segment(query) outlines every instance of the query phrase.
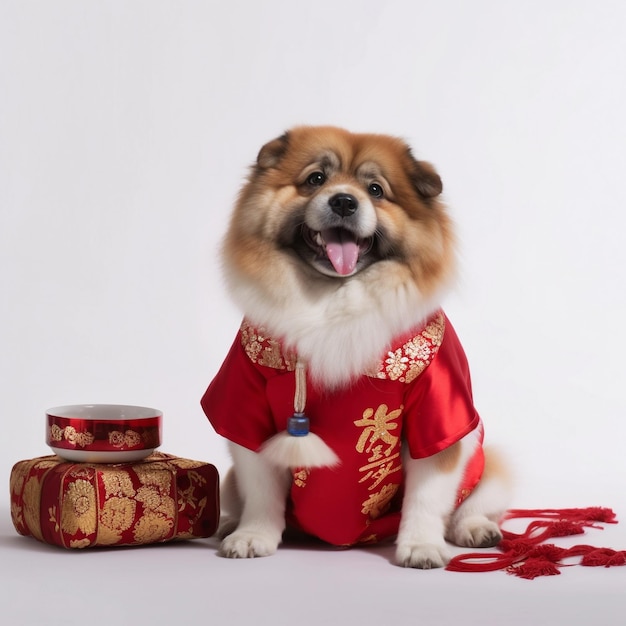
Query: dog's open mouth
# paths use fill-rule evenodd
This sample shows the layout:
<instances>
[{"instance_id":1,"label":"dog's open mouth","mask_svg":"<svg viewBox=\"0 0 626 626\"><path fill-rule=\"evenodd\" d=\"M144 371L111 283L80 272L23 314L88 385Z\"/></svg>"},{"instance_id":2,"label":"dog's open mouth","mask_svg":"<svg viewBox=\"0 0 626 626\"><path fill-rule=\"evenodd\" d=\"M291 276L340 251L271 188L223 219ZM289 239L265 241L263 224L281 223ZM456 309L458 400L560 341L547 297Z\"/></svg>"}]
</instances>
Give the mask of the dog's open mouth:
<instances>
[{"instance_id":1,"label":"dog's open mouth","mask_svg":"<svg viewBox=\"0 0 626 626\"><path fill-rule=\"evenodd\" d=\"M303 230L303 236L306 243L316 254L316 262L324 264L329 264L339 276L347 276L354 273L361 258L371 250L373 243L373 237L359 238L350 230L338 227L325 229L321 231L315 231L305 226Z\"/></svg>"}]
</instances>

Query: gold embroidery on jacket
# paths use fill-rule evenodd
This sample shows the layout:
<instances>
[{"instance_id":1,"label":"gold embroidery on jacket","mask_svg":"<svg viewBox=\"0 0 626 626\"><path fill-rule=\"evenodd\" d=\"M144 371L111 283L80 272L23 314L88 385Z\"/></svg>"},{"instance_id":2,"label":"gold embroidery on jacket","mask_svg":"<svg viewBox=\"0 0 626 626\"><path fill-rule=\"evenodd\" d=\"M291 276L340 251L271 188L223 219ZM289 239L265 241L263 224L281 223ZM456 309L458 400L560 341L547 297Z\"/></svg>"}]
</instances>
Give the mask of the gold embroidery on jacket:
<instances>
[{"instance_id":1,"label":"gold embroidery on jacket","mask_svg":"<svg viewBox=\"0 0 626 626\"><path fill-rule=\"evenodd\" d=\"M251 361L260 365L276 369L291 371L295 370L296 359L295 354L288 351L284 351L280 342L268 336L264 328L255 328L244 319L241 328L241 342L247 354Z\"/></svg>"},{"instance_id":2,"label":"gold embroidery on jacket","mask_svg":"<svg viewBox=\"0 0 626 626\"><path fill-rule=\"evenodd\" d=\"M365 462L359 469L361 476L358 482L367 485L367 490L372 492L362 504L361 512L372 520L378 518L388 510L391 505L391 501L399 489L400 477L396 483L388 481L391 475L400 472L402 468L401 461L399 427L399 422L403 409L402 405L397 409L390 411L386 404L382 404L376 410L368 408L363 412L362 419L354 421L355 426L362 428L355 447L357 452L363 455ZM375 491L383 482L387 482L379 490Z\"/></svg>"},{"instance_id":3,"label":"gold embroidery on jacket","mask_svg":"<svg viewBox=\"0 0 626 626\"><path fill-rule=\"evenodd\" d=\"M373 494L363 503L362 513L369 516L372 519L376 519L385 513L386 513L390 506L391 501L399 489L399 485L395 484L390 484L383 487L380 491Z\"/></svg>"},{"instance_id":4,"label":"gold embroidery on jacket","mask_svg":"<svg viewBox=\"0 0 626 626\"><path fill-rule=\"evenodd\" d=\"M430 364L441 346L445 329L445 317L440 311L418 334L395 350L389 351L378 365L369 375L381 379L397 380L408 384L417 378Z\"/></svg>"},{"instance_id":5,"label":"gold embroidery on jacket","mask_svg":"<svg viewBox=\"0 0 626 626\"><path fill-rule=\"evenodd\" d=\"M417 378L430 364L441 346L445 329L445 318L442 312L438 312L415 336L394 351L388 351L372 369L364 373L368 376L383 379L396 380L408 384ZM283 348L281 342L270 337L265 329L261 327L256 328L244 319L240 329L242 346L252 362L264 366L281 370L294 371L296 362L296 354Z\"/></svg>"},{"instance_id":6,"label":"gold embroidery on jacket","mask_svg":"<svg viewBox=\"0 0 626 626\"><path fill-rule=\"evenodd\" d=\"M374 489L390 475L401 470L401 466L398 462L401 453L397 453L388 459L384 459L361 467L359 471L368 473L360 479L359 483L365 482L368 480L373 480L373 483L367 488L370 490Z\"/></svg>"},{"instance_id":7,"label":"gold embroidery on jacket","mask_svg":"<svg viewBox=\"0 0 626 626\"><path fill-rule=\"evenodd\" d=\"M306 486L306 482L310 474L310 470L304 468L294 470L293 475L294 484L298 487L302 488Z\"/></svg>"},{"instance_id":8,"label":"gold embroidery on jacket","mask_svg":"<svg viewBox=\"0 0 626 626\"><path fill-rule=\"evenodd\" d=\"M360 436L356 446L357 451L361 453L365 452L370 453L374 444L380 441L384 442L388 446L384 456L389 456L393 448L398 446L399 436L392 435L389 431L397 430L398 424L391 420L396 420L402 413L403 406L395 410L388 413L388 406L382 403L375 411L371 408L366 409L363 413L363 418L354 422L355 426L361 426L365 427ZM365 444L369 441L369 445L365 449Z\"/></svg>"}]
</instances>

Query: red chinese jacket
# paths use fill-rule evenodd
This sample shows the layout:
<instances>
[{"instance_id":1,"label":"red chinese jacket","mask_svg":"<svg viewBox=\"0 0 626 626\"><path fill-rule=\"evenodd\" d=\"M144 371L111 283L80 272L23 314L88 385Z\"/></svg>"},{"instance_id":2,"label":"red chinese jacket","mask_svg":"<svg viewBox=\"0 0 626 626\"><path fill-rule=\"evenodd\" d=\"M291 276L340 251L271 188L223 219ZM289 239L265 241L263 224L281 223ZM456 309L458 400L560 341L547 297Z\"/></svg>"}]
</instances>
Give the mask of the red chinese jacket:
<instances>
[{"instance_id":1,"label":"red chinese jacket","mask_svg":"<svg viewBox=\"0 0 626 626\"><path fill-rule=\"evenodd\" d=\"M341 459L340 465L331 468L295 469L287 509L288 523L331 544L343 546L378 541L398 534L403 481L401 443L405 440L412 458L427 457L441 451L476 429L478 441L482 443L482 425L473 403L468 365L463 349L454 330L442 311L438 311L424 323L397 339L375 368L346 388L331 392L321 391L312 386L307 389L306 415L310 418L310 427ZM287 420L293 413L296 355L285 350L280 341L270 337L244 320L237 337L219 371L202 398L202 408L216 431L231 441L255 451L277 432L285 430ZM479 481L484 465L482 446L478 447L467 468L457 495L457 504L466 498Z\"/></svg>"}]
</instances>

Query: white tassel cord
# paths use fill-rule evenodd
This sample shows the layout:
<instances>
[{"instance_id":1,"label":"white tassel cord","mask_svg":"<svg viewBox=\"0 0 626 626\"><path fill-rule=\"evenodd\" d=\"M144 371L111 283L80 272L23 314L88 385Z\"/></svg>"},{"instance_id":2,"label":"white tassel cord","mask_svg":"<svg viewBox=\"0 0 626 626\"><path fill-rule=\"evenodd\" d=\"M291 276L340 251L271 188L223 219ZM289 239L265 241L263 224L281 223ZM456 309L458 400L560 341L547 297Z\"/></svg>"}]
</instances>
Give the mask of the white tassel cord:
<instances>
[{"instance_id":1,"label":"white tassel cord","mask_svg":"<svg viewBox=\"0 0 626 626\"><path fill-rule=\"evenodd\" d=\"M335 453L317 434L305 431L301 434L296 435L283 431L277 434L263 444L260 453L269 462L278 467L291 469L300 468L331 467L339 464L339 459ZM294 417L308 422L304 413L306 402L306 373L304 363L298 360L295 372Z\"/></svg>"},{"instance_id":2,"label":"white tassel cord","mask_svg":"<svg viewBox=\"0 0 626 626\"><path fill-rule=\"evenodd\" d=\"M306 403L306 372L304 363L299 360L296 362L295 375L294 413L299 414L304 414Z\"/></svg>"},{"instance_id":3,"label":"white tassel cord","mask_svg":"<svg viewBox=\"0 0 626 626\"><path fill-rule=\"evenodd\" d=\"M265 442L259 453L270 463L281 468L293 469L299 468L331 467L339 464L339 458L335 453L318 435L311 433L302 437L296 437L289 435L286 431L282 431Z\"/></svg>"}]
</instances>

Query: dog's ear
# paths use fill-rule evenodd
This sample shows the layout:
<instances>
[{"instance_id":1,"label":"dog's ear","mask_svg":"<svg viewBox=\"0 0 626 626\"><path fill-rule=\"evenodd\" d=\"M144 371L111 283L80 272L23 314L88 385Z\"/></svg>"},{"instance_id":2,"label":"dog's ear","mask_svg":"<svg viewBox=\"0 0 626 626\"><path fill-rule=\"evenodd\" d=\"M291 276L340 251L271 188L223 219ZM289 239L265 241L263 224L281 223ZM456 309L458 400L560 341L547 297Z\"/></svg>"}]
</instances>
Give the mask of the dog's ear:
<instances>
[{"instance_id":1,"label":"dog's ear","mask_svg":"<svg viewBox=\"0 0 626 626\"><path fill-rule=\"evenodd\" d=\"M417 161L409 151L409 157L411 161L411 178L416 189L421 196L425 198L432 198L437 196L442 193L443 187L442 180L430 163L425 161Z\"/></svg>"},{"instance_id":2,"label":"dog's ear","mask_svg":"<svg viewBox=\"0 0 626 626\"><path fill-rule=\"evenodd\" d=\"M286 133L281 136L265 144L261 149L257 157L257 167L262 170L274 167L277 165L284 154L287 148L289 140L289 133Z\"/></svg>"}]
</instances>

